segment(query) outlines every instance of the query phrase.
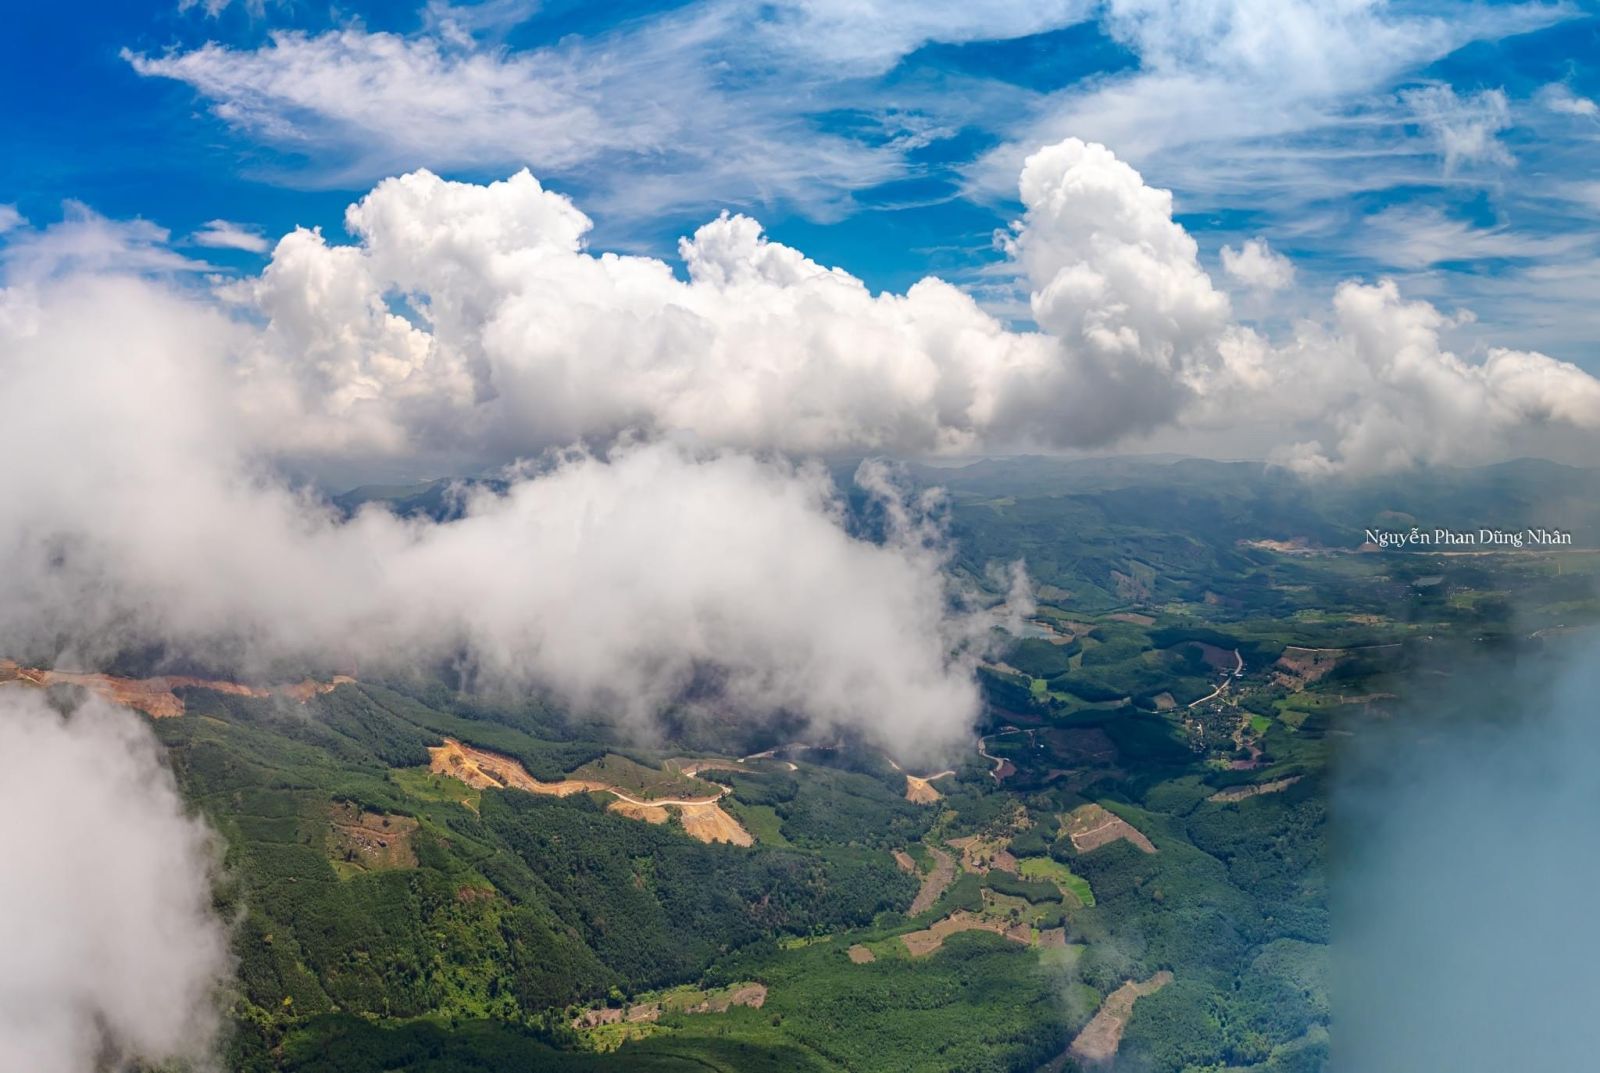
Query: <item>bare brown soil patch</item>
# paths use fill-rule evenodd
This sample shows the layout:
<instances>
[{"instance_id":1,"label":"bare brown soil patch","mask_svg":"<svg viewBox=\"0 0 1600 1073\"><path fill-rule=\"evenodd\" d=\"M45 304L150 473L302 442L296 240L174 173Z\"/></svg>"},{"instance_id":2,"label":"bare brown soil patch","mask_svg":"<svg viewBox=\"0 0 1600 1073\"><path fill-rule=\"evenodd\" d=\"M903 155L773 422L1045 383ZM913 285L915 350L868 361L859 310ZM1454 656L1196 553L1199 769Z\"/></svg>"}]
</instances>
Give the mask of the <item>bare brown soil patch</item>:
<instances>
[{"instance_id":1,"label":"bare brown soil patch","mask_svg":"<svg viewBox=\"0 0 1600 1073\"><path fill-rule=\"evenodd\" d=\"M1068 833L1074 846L1080 853L1088 852L1120 839L1125 839L1145 853L1156 853L1156 848L1145 835L1128 823L1097 804L1088 804L1075 809L1067 818Z\"/></svg>"},{"instance_id":2,"label":"bare brown soil patch","mask_svg":"<svg viewBox=\"0 0 1600 1073\"><path fill-rule=\"evenodd\" d=\"M653 824L661 824L669 819L670 814L665 807L652 804L638 804L618 799L612 801L607 807L608 811L614 812L625 817Z\"/></svg>"},{"instance_id":3,"label":"bare brown soil patch","mask_svg":"<svg viewBox=\"0 0 1600 1073\"><path fill-rule=\"evenodd\" d=\"M892 855L897 865L901 871L914 875L917 871L917 865L914 859L905 851L900 849L892 850Z\"/></svg>"},{"instance_id":4,"label":"bare brown soil patch","mask_svg":"<svg viewBox=\"0 0 1600 1073\"><path fill-rule=\"evenodd\" d=\"M1207 799L1213 802L1234 802L1261 795L1280 792L1299 781L1303 777L1298 775L1254 785L1232 788L1215 793Z\"/></svg>"},{"instance_id":5,"label":"bare brown soil patch","mask_svg":"<svg viewBox=\"0 0 1600 1073\"><path fill-rule=\"evenodd\" d=\"M912 958L926 956L938 950L950 935L972 930L982 930L998 934L1023 945L1032 945L1032 929L1028 924L1007 925L995 920L989 920L965 910L958 910L949 916L920 931L903 934L901 938Z\"/></svg>"},{"instance_id":6,"label":"bare brown soil patch","mask_svg":"<svg viewBox=\"0 0 1600 1073\"><path fill-rule=\"evenodd\" d=\"M202 689L222 694L260 698L276 695L289 697L301 703L355 680L346 676L335 676L329 683L307 679L299 683L266 687L250 686L235 682L178 675L134 678L87 672L72 672L22 667L10 660L0 660L0 682L13 681L40 688L62 685L83 688L109 702L141 711L153 718L176 718L186 711L184 701L173 691L187 688Z\"/></svg>"},{"instance_id":7,"label":"bare brown soil patch","mask_svg":"<svg viewBox=\"0 0 1600 1073\"><path fill-rule=\"evenodd\" d=\"M678 810L685 832L698 840L709 843L720 842L743 846L753 846L754 838L738 822L718 804L713 802L676 805L672 806Z\"/></svg>"},{"instance_id":8,"label":"bare brown soil patch","mask_svg":"<svg viewBox=\"0 0 1600 1073\"><path fill-rule=\"evenodd\" d=\"M412 837L419 824L414 818L363 811L350 803L338 803L330 811L330 836L329 849L334 859L371 870L413 868L418 865L412 843Z\"/></svg>"},{"instance_id":9,"label":"bare brown soil patch","mask_svg":"<svg viewBox=\"0 0 1600 1073\"><path fill-rule=\"evenodd\" d=\"M909 910L910 915L914 916L931 908L954 880L956 873L955 859L952 855L937 847L929 846L929 852L935 863L933 868L923 880L922 885Z\"/></svg>"},{"instance_id":10,"label":"bare brown soil patch","mask_svg":"<svg viewBox=\"0 0 1600 1073\"><path fill-rule=\"evenodd\" d=\"M848 948L847 956L853 964L865 964L874 962L876 958L875 954L864 945L856 944Z\"/></svg>"},{"instance_id":11,"label":"bare brown soil patch","mask_svg":"<svg viewBox=\"0 0 1600 1073\"><path fill-rule=\"evenodd\" d=\"M1106 998L1094 1016L1069 1046L1069 1053L1084 1063L1105 1064L1115 1057L1125 1028L1138 998L1155 993L1172 981L1174 975L1164 969L1140 984L1129 980Z\"/></svg>"},{"instance_id":12,"label":"bare brown soil patch","mask_svg":"<svg viewBox=\"0 0 1600 1073\"><path fill-rule=\"evenodd\" d=\"M1144 614L1129 612L1122 612L1108 616L1111 620L1123 622L1141 626L1149 626L1154 625L1155 621L1154 617Z\"/></svg>"},{"instance_id":13,"label":"bare brown soil patch","mask_svg":"<svg viewBox=\"0 0 1600 1073\"><path fill-rule=\"evenodd\" d=\"M607 786L599 782L569 779L546 783L536 779L528 773L521 763L511 758L473 747L447 737L442 745L429 748L431 771L458 779L477 789L518 789L523 791L564 797L576 793L608 790Z\"/></svg>"},{"instance_id":14,"label":"bare brown soil patch","mask_svg":"<svg viewBox=\"0 0 1600 1073\"><path fill-rule=\"evenodd\" d=\"M1175 697L1169 692L1164 692L1156 695L1153 699L1157 711L1169 711L1175 708L1177 704Z\"/></svg>"},{"instance_id":15,"label":"bare brown soil patch","mask_svg":"<svg viewBox=\"0 0 1600 1073\"><path fill-rule=\"evenodd\" d=\"M933 804L941 800L942 794L931 784L934 780L955 775L954 771L947 771L923 777L905 774L906 785L905 798L909 801L919 804Z\"/></svg>"}]
</instances>

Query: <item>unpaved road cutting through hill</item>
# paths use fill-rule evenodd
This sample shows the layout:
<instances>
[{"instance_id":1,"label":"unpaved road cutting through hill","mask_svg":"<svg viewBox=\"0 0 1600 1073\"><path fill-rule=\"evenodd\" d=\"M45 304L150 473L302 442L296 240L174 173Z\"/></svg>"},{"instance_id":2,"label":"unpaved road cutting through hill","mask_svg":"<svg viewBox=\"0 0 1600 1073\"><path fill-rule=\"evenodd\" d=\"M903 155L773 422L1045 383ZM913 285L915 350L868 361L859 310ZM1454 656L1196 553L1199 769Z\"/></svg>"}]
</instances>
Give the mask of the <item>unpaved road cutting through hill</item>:
<instances>
[{"instance_id":1,"label":"unpaved road cutting through hill","mask_svg":"<svg viewBox=\"0 0 1600 1073\"><path fill-rule=\"evenodd\" d=\"M727 842L743 846L753 845L754 839L718 802L732 791L724 786L711 796L690 798L639 798L607 783L586 779L566 779L544 783L528 773L519 761L473 747L448 737L442 745L429 748L431 771L458 779L476 788L517 789L527 792L565 797L581 792L604 792L617 798L610 809L629 818L657 824L666 821L668 808L678 809L686 833L703 842Z\"/></svg>"}]
</instances>

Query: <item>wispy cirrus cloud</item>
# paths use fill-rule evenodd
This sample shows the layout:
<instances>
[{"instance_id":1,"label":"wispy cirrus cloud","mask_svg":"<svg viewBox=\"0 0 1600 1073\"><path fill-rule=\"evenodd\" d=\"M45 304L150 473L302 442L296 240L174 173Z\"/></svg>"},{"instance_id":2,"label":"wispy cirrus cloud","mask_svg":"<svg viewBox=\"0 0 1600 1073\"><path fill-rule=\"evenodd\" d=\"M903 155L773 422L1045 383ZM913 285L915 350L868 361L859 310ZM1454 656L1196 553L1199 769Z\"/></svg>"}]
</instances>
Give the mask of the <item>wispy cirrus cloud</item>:
<instances>
[{"instance_id":1,"label":"wispy cirrus cloud","mask_svg":"<svg viewBox=\"0 0 1600 1073\"><path fill-rule=\"evenodd\" d=\"M1574 93L1570 87L1561 83L1551 83L1542 87L1537 95L1537 99L1544 107L1553 112L1564 115L1591 118L1600 117L1600 105L1595 100Z\"/></svg>"},{"instance_id":2,"label":"wispy cirrus cloud","mask_svg":"<svg viewBox=\"0 0 1600 1073\"><path fill-rule=\"evenodd\" d=\"M318 33L279 29L254 49L215 43L159 54L125 51L124 57L139 74L185 82L210 102L214 115L241 133L305 160L298 179L321 185L354 184L419 166L447 170L531 167L547 175L583 174L598 200L615 211L652 213L684 204L783 204L817 217L836 215L852 193L906 176L907 153L949 133L939 120L873 99L858 82L881 74L922 44L1027 35L1084 20L1093 8L1082 0L924 5L783 3L759 6L721 0L678 9L593 34L512 51L497 41L510 26L534 14L525 4L429 5L420 30L404 35L351 25Z\"/></svg>"},{"instance_id":3,"label":"wispy cirrus cloud","mask_svg":"<svg viewBox=\"0 0 1600 1073\"><path fill-rule=\"evenodd\" d=\"M259 228L222 219L214 219L188 237L192 244L206 247L237 250L254 253L265 253L271 245Z\"/></svg>"},{"instance_id":4,"label":"wispy cirrus cloud","mask_svg":"<svg viewBox=\"0 0 1600 1073\"><path fill-rule=\"evenodd\" d=\"M1401 99L1412 111L1416 120L1437 145L1447 171L1452 171L1463 163L1514 164L1514 157L1496 136L1511 125L1510 104L1502 89L1488 89L1463 95L1447 85L1436 84L1402 92Z\"/></svg>"},{"instance_id":5,"label":"wispy cirrus cloud","mask_svg":"<svg viewBox=\"0 0 1600 1073\"><path fill-rule=\"evenodd\" d=\"M1142 164L1212 156L1265 139L1284 138L1344 124L1351 104L1386 93L1396 80L1474 40L1493 40L1547 26L1574 14L1564 5L1534 4L1471 8L1451 15L1411 14L1372 0L1341 0L1334 2L1231 0L1221 3L1161 3L1154 0L1108 0L1103 20L1108 32L1139 56L1138 68L1072 86L1048 97L1007 143L988 155L974 175L979 182L999 184L1030 146L1068 134L1101 140Z\"/></svg>"}]
</instances>

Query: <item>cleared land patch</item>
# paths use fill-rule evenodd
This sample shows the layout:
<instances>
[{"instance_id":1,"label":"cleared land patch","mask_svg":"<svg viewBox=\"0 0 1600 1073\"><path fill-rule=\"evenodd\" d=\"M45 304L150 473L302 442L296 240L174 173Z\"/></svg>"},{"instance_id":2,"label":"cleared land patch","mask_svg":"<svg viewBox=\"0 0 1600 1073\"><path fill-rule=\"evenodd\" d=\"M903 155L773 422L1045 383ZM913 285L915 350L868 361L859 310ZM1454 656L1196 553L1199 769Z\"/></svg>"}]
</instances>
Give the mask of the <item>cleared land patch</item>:
<instances>
[{"instance_id":1,"label":"cleared land patch","mask_svg":"<svg viewBox=\"0 0 1600 1073\"><path fill-rule=\"evenodd\" d=\"M929 955L938 950L950 935L971 930L989 931L1023 945L1033 945L1033 928L1025 923L1010 925L963 910L957 910L949 916L922 930L904 934L900 937L911 957L921 957Z\"/></svg>"},{"instance_id":2,"label":"cleared land patch","mask_svg":"<svg viewBox=\"0 0 1600 1073\"><path fill-rule=\"evenodd\" d=\"M721 842L750 847L754 842L753 837L730 815L719 804L711 803L686 803L669 806L677 810L686 833L703 842Z\"/></svg>"},{"instance_id":3,"label":"cleared land patch","mask_svg":"<svg viewBox=\"0 0 1600 1073\"><path fill-rule=\"evenodd\" d=\"M1173 980L1171 971L1162 970L1144 982L1127 981L1106 998L1094 1016L1069 1046L1069 1053L1084 1063L1107 1064L1115 1056L1128 1021L1138 998L1155 993Z\"/></svg>"},{"instance_id":4,"label":"cleared land patch","mask_svg":"<svg viewBox=\"0 0 1600 1073\"><path fill-rule=\"evenodd\" d=\"M1009 838L999 839L974 835L962 838L949 840L949 845L959 850L962 855L961 862L963 870L976 874L986 874L991 870L998 870L1015 875L1018 871L1018 861L1008 850Z\"/></svg>"},{"instance_id":5,"label":"cleared land patch","mask_svg":"<svg viewBox=\"0 0 1600 1073\"><path fill-rule=\"evenodd\" d=\"M415 868L418 862L412 844L412 837L419 825L414 818L364 811L346 801L334 805L330 811L329 851L334 860L363 870L378 870Z\"/></svg>"},{"instance_id":6,"label":"cleared land patch","mask_svg":"<svg viewBox=\"0 0 1600 1073\"><path fill-rule=\"evenodd\" d=\"M695 778L691 772L678 770L669 764L661 768L653 768L621 755L609 753L570 772L568 778L581 781L593 781L613 790L641 800L662 799L714 799L723 788L718 785ZM708 769L703 763L694 770Z\"/></svg>"},{"instance_id":7,"label":"cleared land patch","mask_svg":"<svg viewBox=\"0 0 1600 1073\"><path fill-rule=\"evenodd\" d=\"M547 783L534 779L517 760L467 745L447 737L442 745L429 748L431 771L456 778L477 789L518 789L526 792L562 796L584 792L603 791L609 788L598 781L568 779Z\"/></svg>"},{"instance_id":8,"label":"cleared land patch","mask_svg":"<svg viewBox=\"0 0 1600 1073\"><path fill-rule=\"evenodd\" d=\"M954 880L956 873L956 867L954 857L946 851L930 845L927 849L934 860L934 866L923 880L922 884L909 910L910 915L915 916L930 909Z\"/></svg>"},{"instance_id":9,"label":"cleared land patch","mask_svg":"<svg viewBox=\"0 0 1600 1073\"><path fill-rule=\"evenodd\" d=\"M475 789L514 789L563 797L582 792L605 792L617 798L607 808L627 817L652 823L666 822L669 808L678 811L686 834L704 842L725 842L743 846L753 845L753 837L717 803L728 791L724 788L701 784L716 792L704 797L643 799L591 776L594 772L610 770L613 765L600 766L600 760L574 773L590 773L591 777L565 779L547 783L534 778L514 759L472 747L449 737L442 745L429 748L431 771L461 780ZM652 771L629 760L626 765L614 765L634 782L640 779L637 771ZM674 773L668 778L682 778Z\"/></svg>"},{"instance_id":10,"label":"cleared land patch","mask_svg":"<svg viewBox=\"0 0 1600 1073\"><path fill-rule=\"evenodd\" d=\"M1280 792L1299 781L1303 776L1296 775L1264 783L1227 789L1210 795L1208 800L1214 802L1234 802L1247 799L1255 796Z\"/></svg>"},{"instance_id":11,"label":"cleared land patch","mask_svg":"<svg viewBox=\"0 0 1600 1073\"><path fill-rule=\"evenodd\" d=\"M1277 683L1296 690L1301 689L1321 679L1331 672L1346 655L1346 651L1341 649L1318 649L1288 646L1273 666Z\"/></svg>"},{"instance_id":12,"label":"cleared land patch","mask_svg":"<svg viewBox=\"0 0 1600 1073\"><path fill-rule=\"evenodd\" d=\"M864 945L856 944L848 948L847 956L853 964L864 964L876 961L876 955Z\"/></svg>"},{"instance_id":13,"label":"cleared land patch","mask_svg":"<svg viewBox=\"0 0 1600 1073\"><path fill-rule=\"evenodd\" d=\"M941 800L942 794L931 784L934 780L955 775L954 771L949 770L923 777L905 774L906 786L905 796L908 801L919 804L933 804Z\"/></svg>"},{"instance_id":14,"label":"cleared land patch","mask_svg":"<svg viewBox=\"0 0 1600 1073\"><path fill-rule=\"evenodd\" d=\"M408 795L419 800L459 804L476 813L481 799L481 791L456 778L445 776L427 767L399 769L390 772L390 779Z\"/></svg>"},{"instance_id":15,"label":"cleared land patch","mask_svg":"<svg viewBox=\"0 0 1600 1073\"><path fill-rule=\"evenodd\" d=\"M1080 853L1088 852L1120 839L1125 839L1145 853L1157 853L1156 848L1145 835L1128 823L1097 804L1087 804L1076 809L1066 817L1067 830L1073 845Z\"/></svg>"},{"instance_id":16,"label":"cleared land patch","mask_svg":"<svg viewBox=\"0 0 1600 1073\"><path fill-rule=\"evenodd\" d=\"M1081 905L1086 907L1095 905L1094 896L1087 880L1073 873L1067 865L1048 857L1036 857L1020 860L1020 874L1025 878L1050 880L1065 894L1072 896Z\"/></svg>"},{"instance_id":17,"label":"cleared land patch","mask_svg":"<svg viewBox=\"0 0 1600 1073\"><path fill-rule=\"evenodd\" d=\"M618 799L613 801L607 806L608 810L631 819L635 819L654 824L665 823L671 815L664 806L649 804L636 804Z\"/></svg>"},{"instance_id":18,"label":"cleared land patch","mask_svg":"<svg viewBox=\"0 0 1600 1073\"><path fill-rule=\"evenodd\" d=\"M309 679L297 683L260 687L228 681L182 676L161 676L146 678L131 678L99 673L82 673L23 667L10 660L0 660L0 683L14 682L39 688L63 685L83 688L109 702L141 711L153 718L175 718L185 714L185 702L173 691L186 688L201 689L223 694L261 698L280 695L304 703L315 696L329 692L341 685L355 682L353 678L340 675L325 683Z\"/></svg>"},{"instance_id":19,"label":"cleared land patch","mask_svg":"<svg viewBox=\"0 0 1600 1073\"><path fill-rule=\"evenodd\" d=\"M572 1028L582 1033L595 1050L614 1050L624 1042L650 1034L663 1015L696 1015L725 1013L735 1005L760 1009L769 995L766 985L755 982L743 982L712 990L704 990L688 986L675 988L649 996L641 996L640 1000L625 1006L585 1010L571 1021Z\"/></svg>"}]
</instances>

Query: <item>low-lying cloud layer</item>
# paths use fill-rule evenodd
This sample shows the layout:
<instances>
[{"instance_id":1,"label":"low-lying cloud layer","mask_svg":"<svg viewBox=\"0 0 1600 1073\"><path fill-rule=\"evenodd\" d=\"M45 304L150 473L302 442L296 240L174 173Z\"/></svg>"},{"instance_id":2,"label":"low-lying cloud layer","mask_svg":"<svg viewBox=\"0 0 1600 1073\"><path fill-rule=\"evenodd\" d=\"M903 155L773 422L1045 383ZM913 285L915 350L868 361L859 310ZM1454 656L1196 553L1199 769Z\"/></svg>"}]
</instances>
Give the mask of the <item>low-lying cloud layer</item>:
<instances>
[{"instance_id":1,"label":"low-lying cloud layer","mask_svg":"<svg viewBox=\"0 0 1600 1073\"><path fill-rule=\"evenodd\" d=\"M957 651L980 635L988 618L951 612L939 549L908 523L884 545L848 535L831 482L819 468L664 443L619 445L603 457L571 451L538 472L518 473L505 494L469 494L463 517L451 522L403 521L376 507L349 520L271 475L241 421L229 369L211 361L241 330L211 310L126 279L70 280L35 290L25 326L6 347L8 377L22 405L0 431L0 452L34 461L18 469L0 508L6 570L0 578L0 651L94 663L115 652L154 643L246 674L272 660L331 661L379 670L468 653L501 680L551 687L576 703L644 717L668 703L698 675L712 673L727 701L755 716L782 709L827 728L861 724L879 743L932 751L962 741L977 711L969 660Z\"/></svg>"},{"instance_id":2,"label":"low-lying cloud layer","mask_svg":"<svg viewBox=\"0 0 1600 1073\"><path fill-rule=\"evenodd\" d=\"M218 1029L215 999L230 967L225 930L211 910L212 841L204 827L187 816L153 737L137 715L91 699L66 717L51 708L42 694L19 686L0 686L0 720L12 758L0 787L0 843L8 857L0 881L0 1068L35 1073L68 1073L121 1068L129 1060L205 1059Z\"/></svg>"},{"instance_id":3,"label":"low-lying cloud layer","mask_svg":"<svg viewBox=\"0 0 1600 1073\"><path fill-rule=\"evenodd\" d=\"M1520 667L1502 653L1491 666L1464 659L1430 696L1426 710L1409 712L1390 729L1372 728L1349 761L1334 800L1346 850L1334 869L1337 1046L1333 1068L1341 1073L1408 1073L1421 1068L1483 1073L1512 1069L1543 1073L1585 1068L1600 1045L1593 953L1600 941L1592 894L1600 869L1593 847L1593 818L1600 803L1600 747L1594 734L1597 654L1591 641L1575 648L1563 668L1546 663Z\"/></svg>"}]
</instances>

